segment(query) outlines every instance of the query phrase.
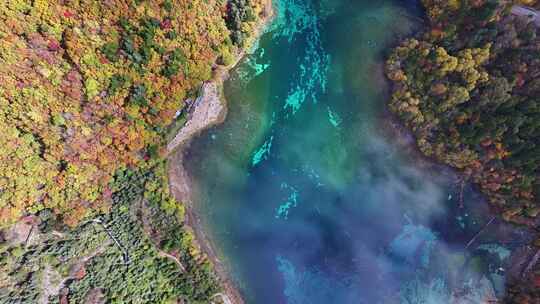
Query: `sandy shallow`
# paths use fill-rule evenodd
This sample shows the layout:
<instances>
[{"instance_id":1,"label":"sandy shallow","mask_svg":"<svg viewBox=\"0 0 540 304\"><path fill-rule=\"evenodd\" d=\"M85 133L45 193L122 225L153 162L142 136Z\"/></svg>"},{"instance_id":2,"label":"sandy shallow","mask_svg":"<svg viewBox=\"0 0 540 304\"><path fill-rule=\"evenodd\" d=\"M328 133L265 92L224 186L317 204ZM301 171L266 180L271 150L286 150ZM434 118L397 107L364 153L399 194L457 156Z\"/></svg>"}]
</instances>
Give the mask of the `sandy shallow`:
<instances>
[{"instance_id":1,"label":"sandy shallow","mask_svg":"<svg viewBox=\"0 0 540 304\"><path fill-rule=\"evenodd\" d=\"M215 80L203 84L201 91L201 95L194 101L193 110L189 115L189 118L185 125L167 145L167 151L170 155L177 148L185 146L196 135L213 125L221 123L225 118L227 109L224 101L221 100L222 93L221 90L221 81Z\"/></svg>"}]
</instances>

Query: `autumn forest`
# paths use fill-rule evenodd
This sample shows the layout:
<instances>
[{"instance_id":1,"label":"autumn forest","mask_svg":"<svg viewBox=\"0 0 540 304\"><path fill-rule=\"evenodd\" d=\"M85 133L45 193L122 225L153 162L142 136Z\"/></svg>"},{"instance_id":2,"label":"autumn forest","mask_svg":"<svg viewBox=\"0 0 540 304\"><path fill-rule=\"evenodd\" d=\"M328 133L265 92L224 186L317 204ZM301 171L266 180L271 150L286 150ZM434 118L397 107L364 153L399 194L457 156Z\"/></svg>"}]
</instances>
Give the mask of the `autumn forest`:
<instances>
[{"instance_id":1,"label":"autumn forest","mask_svg":"<svg viewBox=\"0 0 540 304\"><path fill-rule=\"evenodd\" d=\"M418 147L423 154L460 170L466 180L474 182L487 197L493 208L499 212L504 220L537 229L540 218L540 96L540 55L538 26L527 16L521 16L512 12L512 6L520 4L502 1L449 1L423 0L429 20L429 27L417 37L406 40L394 50L387 62L386 73L395 85L389 108L414 132ZM528 284L518 284L517 289L528 289L532 296L518 295L515 303L536 303L540 297L533 275ZM535 245L540 246L540 237Z\"/></svg>"}]
</instances>

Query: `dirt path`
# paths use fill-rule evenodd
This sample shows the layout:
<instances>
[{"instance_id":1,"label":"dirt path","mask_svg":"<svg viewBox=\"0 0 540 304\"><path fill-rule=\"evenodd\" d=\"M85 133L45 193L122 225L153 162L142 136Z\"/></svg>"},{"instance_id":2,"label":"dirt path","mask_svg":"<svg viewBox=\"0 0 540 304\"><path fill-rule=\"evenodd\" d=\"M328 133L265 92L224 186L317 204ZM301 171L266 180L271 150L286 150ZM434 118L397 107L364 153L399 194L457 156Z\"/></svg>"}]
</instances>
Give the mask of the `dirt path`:
<instances>
[{"instance_id":1,"label":"dirt path","mask_svg":"<svg viewBox=\"0 0 540 304\"><path fill-rule=\"evenodd\" d=\"M49 264L45 264L44 269L42 273L41 285L40 285L42 292L40 297L37 302L40 304L49 304L49 297L55 297L59 295L62 289L68 281L74 279L76 275L75 274L78 270L83 269L88 261L89 261L97 255L102 254L111 243L108 239L95 250L88 255L81 257L76 263L71 266L70 272L68 276L64 277L54 269Z\"/></svg>"},{"instance_id":2,"label":"dirt path","mask_svg":"<svg viewBox=\"0 0 540 304\"><path fill-rule=\"evenodd\" d=\"M137 205L141 212L142 216L135 216L137 221L141 221L143 225L144 232L148 237L158 251L158 256L170 259L177 264L183 273L187 272L185 267L176 256L168 253L160 248L155 240L151 231L150 224L148 220L151 215L150 215L146 206L147 202L141 199Z\"/></svg>"},{"instance_id":3,"label":"dirt path","mask_svg":"<svg viewBox=\"0 0 540 304\"><path fill-rule=\"evenodd\" d=\"M178 258L160 249L158 249L158 256L168 258L170 259L177 264L183 273L186 273L186 269L182 263L178 260Z\"/></svg>"}]
</instances>

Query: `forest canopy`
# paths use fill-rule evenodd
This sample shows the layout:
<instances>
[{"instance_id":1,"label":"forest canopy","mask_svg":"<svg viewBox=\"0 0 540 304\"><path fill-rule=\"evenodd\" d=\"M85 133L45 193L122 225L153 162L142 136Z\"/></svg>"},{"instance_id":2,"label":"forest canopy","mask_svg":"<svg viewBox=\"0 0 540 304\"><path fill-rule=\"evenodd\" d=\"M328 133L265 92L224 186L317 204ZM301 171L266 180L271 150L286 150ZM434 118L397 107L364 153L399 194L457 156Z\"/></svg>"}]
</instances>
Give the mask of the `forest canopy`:
<instances>
[{"instance_id":1,"label":"forest canopy","mask_svg":"<svg viewBox=\"0 0 540 304\"><path fill-rule=\"evenodd\" d=\"M51 209L72 227L92 211L102 212L110 209L111 195L110 183L116 170L135 166L148 158L159 157L162 152L164 134L186 98L195 95L202 82L208 80L216 63L229 64L250 31L261 11L260 1L232 1L233 11L227 2L220 0L161 0L157 1L131 0L90 1L6 0L0 6L0 226L11 224L25 214Z\"/></svg>"},{"instance_id":2,"label":"forest canopy","mask_svg":"<svg viewBox=\"0 0 540 304\"><path fill-rule=\"evenodd\" d=\"M387 63L387 75L395 84L390 107L415 133L418 145L422 152L461 170L479 185L492 203L502 210L506 219L521 222L528 222L527 218L535 218L540 212L540 182L539 178L540 160L540 47L537 26L526 17L511 15L509 5L491 1L429 1L424 1L431 24L430 29L419 38L408 39L393 51Z\"/></svg>"},{"instance_id":3,"label":"forest canopy","mask_svg":"<svg viewBox=\"0 0 540 304\"><path fill-rule=\"evenodd\" d=\"M183 111L185 100L196 96L203 82L211 80L215 69L229 68L239 54L253 42L255 29L264 13L262 0L241 1L211 0L77 0L7 0L0 3L0 303L218 303L223 286L212 264L195 239L194 233L185 221L185 205L175 199L169 188L164 146L168 134L178 130L185 117L177 117Z\"/></svg>"},{"instance_id":4,"label":"forest canopy","mask_svg":"<svg viewBox=\"0 0 540 304\"><path fill-rule=\"evenodd\" d=\"M495 210L499 212L504 220L538 229L540 224L540 32L535 20L529 14L515 13L516 5L529 5L540 6L535 1L453 0L423 0L429 24L426 29L414 38L407 39L392 51L386 64L386 74L393 83L393 92L389 107L415 135L418 147L423 154L458 169L463 173L464 179L473 181L485 195ZM539 287L540 269L537 276L524 283L520 282L509 289L508 303L537 303L540 299ZM540 238L536 243L540 248Z\"/></svg>"}]
</instances>

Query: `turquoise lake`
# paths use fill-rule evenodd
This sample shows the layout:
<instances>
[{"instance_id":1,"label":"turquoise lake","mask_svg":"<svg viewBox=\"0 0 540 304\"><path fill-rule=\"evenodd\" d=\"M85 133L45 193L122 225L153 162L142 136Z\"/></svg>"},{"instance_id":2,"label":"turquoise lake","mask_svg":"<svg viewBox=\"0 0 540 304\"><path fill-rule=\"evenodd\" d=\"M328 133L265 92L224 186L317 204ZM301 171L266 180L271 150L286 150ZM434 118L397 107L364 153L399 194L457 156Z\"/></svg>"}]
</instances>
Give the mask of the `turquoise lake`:
<instances>
[{"instance_id":1,"label":"turquoise lake","mask_svg":"<svg viewBox=\"0 0 540 304\"><path fill-rule=\"evenodd\" d=\"M232 73L224 88L230 111L224 123L205 132L195 140L186 155L186 167L194 182L195 206L219 255L226 265L248 304L359 303L481 303L504 295L505 271L512 248L519 245L519 232L506 232L502 239L499 222L487 227L468 247L469 242L492 218L481 196L475 193L467 183L464 188L451 171L422 160L405 143L411 140L394 132L385 106L389 89L382 72L384 58L392 46L418 28L418 17L423 15L416 1L364 0L274 0L277 16L254 50Z\"/></svg>"}]
</instances>

